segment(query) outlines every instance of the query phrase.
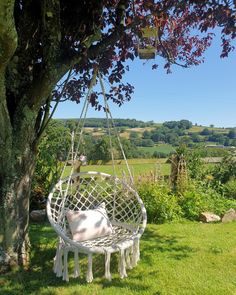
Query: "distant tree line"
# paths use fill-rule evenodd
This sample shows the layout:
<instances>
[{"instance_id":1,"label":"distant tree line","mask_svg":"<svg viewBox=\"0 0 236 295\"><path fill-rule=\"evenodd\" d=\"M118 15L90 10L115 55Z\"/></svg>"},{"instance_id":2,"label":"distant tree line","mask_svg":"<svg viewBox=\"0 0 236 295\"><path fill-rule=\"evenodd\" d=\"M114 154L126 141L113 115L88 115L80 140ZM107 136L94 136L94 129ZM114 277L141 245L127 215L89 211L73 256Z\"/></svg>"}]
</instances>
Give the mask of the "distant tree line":
<instances>
[{"instance_id":1,"label":"distant tree line","mask_svg":"<svg viewBox=\"0 0 236 295\"><path fill-rule=\"evenodd\" d=\"M142 128L151 126L155 125L153 121L144 122L139 120L133 119L114 119L114 123L116 127L136 128ZM105 118L86 118L85 121L84 127L97 128L107 128L107 119ZM78 123L78 119L58 119L58 121L61 121L64 125L64 126L69 128L73 131L75 129Z\"/></svg>"},{"instance_id":2,"label":"distant tree line","mask_svg":"<svg viewBox=\"0 0 236 295\"><path fill-rule=\"evenodd\" d=\"M204 136L206 141L209 141L221 144L227 146L236 146L236 128L232 128L226 133L218 133L214 130L211 130L207 128L205 128L198 134Z\"/></svg>"}]
</instances>

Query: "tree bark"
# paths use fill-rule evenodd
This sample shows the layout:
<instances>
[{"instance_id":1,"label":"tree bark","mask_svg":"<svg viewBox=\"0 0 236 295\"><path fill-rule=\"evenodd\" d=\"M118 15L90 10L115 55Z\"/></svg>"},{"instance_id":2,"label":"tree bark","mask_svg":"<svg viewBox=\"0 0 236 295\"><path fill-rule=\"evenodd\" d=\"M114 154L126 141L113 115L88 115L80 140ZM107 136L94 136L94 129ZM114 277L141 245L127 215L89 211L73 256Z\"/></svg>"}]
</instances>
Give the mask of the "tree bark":
<instances>
[{"instance_id":1,"label":"tree bark","mask_svg":"<svg viewBox=\"0 0 236 295\"><path fill-rule=\"evenodd\" d=\"M17 44L17 36L14 23L13 11L14 7L14 0L2 0L0 3L0 212L1 216L0 217L1 220L0 225L4 235L4 228L9 225L9 231L4 239L4 244L9 242L9 236L15 234L15 229L11 220L5 217L8 212L10 217L15 216L15 203L11 202L10 189L9 191L10 186L8 174L11 174L11 161L12 131L10 119L7 107L6 96L5 78L7 63L14 54ZM2 261L6 263L6 250L3 246ZM15 261L15 256L12 260Z\"/></svg>"},{"instance_id":2,"label":"tree bark","mask_svg":"<svg viewBox=\"0 0 236 295\"><path fill-rule=\"evenodd\" d=\"M1 209L1 214L3 233L3 248L6 258L5 267L7 263L10 266L18 265L27 268L29 264L29 246L30 246L28 234L29 218L29 205L31 182L34 170L36 153L36 150L34 146L34 140L36 135L33 126L29 124L27 129L19 128L18 132L13 132L12 136L11 157L8 158L9 163L7 167L3 168L0 174L2 180L1 187L2 204ZM2 153L6 154L9 147L6 146ZM31 136L31 140L25 140ZM24 119L25 123L28 120Z\"/></svg>"}]
</instances>

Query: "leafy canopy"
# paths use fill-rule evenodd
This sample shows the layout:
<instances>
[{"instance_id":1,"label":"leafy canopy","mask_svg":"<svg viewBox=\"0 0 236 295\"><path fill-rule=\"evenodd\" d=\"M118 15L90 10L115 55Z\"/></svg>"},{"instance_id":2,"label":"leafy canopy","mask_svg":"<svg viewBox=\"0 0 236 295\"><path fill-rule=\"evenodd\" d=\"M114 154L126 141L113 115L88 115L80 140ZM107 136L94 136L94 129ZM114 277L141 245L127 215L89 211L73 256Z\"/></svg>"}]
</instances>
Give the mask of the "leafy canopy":
<instances>
[{"instance_id":1,"label":"leafy canopy","mask_svg":"<svg viewBox=\"0 0 236 295\"><path fill-rule=\"evenodd\" d=\"M230 42L236 36L235 17L235 2L218 0L204 1L181 1L164 0L160 1L148 0L109 0L97 1L93 0L85 1L68 0L46 1L36 0L32 1L16 0L15 5L15 22L19 41L17 50L13 59L17 66L17 71L11 72L8 83L20 80L21 88L13 82L14 87L10 86L11 92L17 96L24 93L29 86L43 78L46 72L53 67L56 72L50 74L55 77L55 83L63 77L70 68L69 75L53 90L53 99L57 101L68 99L79 102L88 87L91 80L93 70L98 66L102 75L106 75L111 86L110 91L107 95L118 105L131 98L133 88L129 83L124 84L121 77L129 68L125 62L131 60L138 56L138 47L141 42L140 36L143 28L152 27L157 31L157 41L150 37L145 45L155 46L157 55L165 59L165 67L169 73L172 64L177 64L186 67L193 65L197 65L203 61L202 55L211 42L214 35L208 31L218 26L222 27L222 57L226 57L233 48ZM99 93L94 93L91 98L91 104L97 108L101 108L98 102ZM158 68L157 58L152 65L152 69ZM61 93L64 89L63 99Z\"/></svg>"}]
</instances>

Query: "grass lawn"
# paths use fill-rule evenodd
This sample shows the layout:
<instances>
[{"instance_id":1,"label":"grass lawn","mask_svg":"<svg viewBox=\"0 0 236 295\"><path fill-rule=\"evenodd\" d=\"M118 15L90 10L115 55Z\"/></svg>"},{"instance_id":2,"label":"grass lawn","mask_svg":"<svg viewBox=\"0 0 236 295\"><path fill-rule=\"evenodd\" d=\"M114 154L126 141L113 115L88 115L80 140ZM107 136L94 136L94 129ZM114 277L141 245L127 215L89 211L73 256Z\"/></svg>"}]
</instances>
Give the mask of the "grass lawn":
<instances>
[{"instance_id":1,"label":"grass lawn","mask_svg":"<svg viewBox=\"0 0 236 295\"><path fill-rule=\"evenodd\" d=\"M189 223L154 225L148 225L141 242L141 260L136 268L128 272L128 278L121 280L117 272L117 257L113 254L112 261L112 269L113 279L110 283L102 277L104 272L103 259L102 255L95 256L93 264L94 280L92 284L85 283L86 258L81 260L82 276L78 279L71 278L69 283L64 282L60 278L56 278L52 271L52 260L55 253L56 235L49 225L31 225L32 257L32 265L30 270L26 272L14 272L0 277L0 294L9 295L41 294L60 295L99 295L128 295L132 294L151 295L236 295L236 223L222 224Z\"/></svg>"}]
</instances>

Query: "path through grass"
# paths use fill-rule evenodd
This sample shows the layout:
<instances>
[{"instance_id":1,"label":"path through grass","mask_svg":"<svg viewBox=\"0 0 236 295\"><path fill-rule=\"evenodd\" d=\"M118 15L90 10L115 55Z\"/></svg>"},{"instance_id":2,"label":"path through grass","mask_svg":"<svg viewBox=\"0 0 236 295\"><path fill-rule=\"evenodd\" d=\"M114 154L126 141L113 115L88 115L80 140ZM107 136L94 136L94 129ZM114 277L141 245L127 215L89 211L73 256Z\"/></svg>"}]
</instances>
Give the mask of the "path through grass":
<instances>
[{"instance_id":1,"label":"path through grass","mask_svg":"<svg viewBox=\"0 0 236 295\"><path fill-rule=\"evenodd\" d=\"M129 278L121 280L117 273L117 260L114 254L112 260L112 269L113 279L110 283L102 277L104 272L103 256L96 256L94 260L94 282L90 284L85 283L86 259L82 258L82 277L78 279L71 278L69 283L64 282L52 273L52 260L55 253L56 241L56 235L47 223L43 226L31 225L32 255L32 268L26 272L16 272L0 277L0 294L9 295L25 295L29 294L38 295L81 295L129 295L133 294L150 295L236 295L236 223L222 224L181 223L178 224L150 225L149 224L141 242L141 260L136 268L128 272ZM72 262L70 265L72 274Z\"/></svg>"}]
</instances>

